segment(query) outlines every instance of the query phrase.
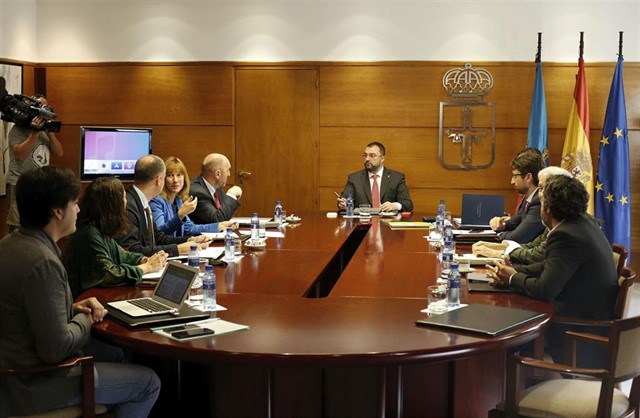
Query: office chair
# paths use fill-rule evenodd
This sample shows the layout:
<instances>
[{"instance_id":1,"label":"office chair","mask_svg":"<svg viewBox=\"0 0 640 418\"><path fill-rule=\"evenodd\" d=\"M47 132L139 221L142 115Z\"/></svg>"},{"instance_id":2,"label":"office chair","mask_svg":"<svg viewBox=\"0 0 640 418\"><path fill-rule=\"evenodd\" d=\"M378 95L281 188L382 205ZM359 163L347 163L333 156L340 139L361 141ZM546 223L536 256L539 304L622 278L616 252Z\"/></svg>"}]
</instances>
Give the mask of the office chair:
<instances>
[{"instance_id":1,"label":"office chair","mask_svg":"<svg viewBox=\"0 0 640 418\"><path fill-rule=\"evenodd\" d=\"M43 364L34 366L22 367L12 367L0 368L0 375L25 374L30 374L46 372L58 369L69 368L80 365L82 378L82 404L78 406L60 408L42 413L30 415L21 415L20 418L75 418L79 417L92 418L97 416L104 417L111 417L107 413L107 407L103 405L95 405L93 357L89 356L84 357L75 357L59 363L51 364Z\"/></svg>"},{"instance_id":2,"label":"office chair","mask_svg":"<svg viewBox=\"0 0 640 418\"><path fill-rule=\"evenodd\" d=\"M597 335L584 333L566 332L567 345L574 348L577 339L607 346L607 353L604 369L594 369L578 368L571 364L560 364L518 356L510 357L507 369L506 400L489 412L489 418L504 417L537 417L548 416L579 417L583 418L592 417L604 418L615 417L638 417L640 395L640 315L632 318L622 319L612 321L608 338ZM543 381L525 390L522 390L527 369L551 371L576 376L587 376L591 380L573 379L555 379ZM616 388L616 384L633 378L629 397Z\"/></svg>"}]
</instances>

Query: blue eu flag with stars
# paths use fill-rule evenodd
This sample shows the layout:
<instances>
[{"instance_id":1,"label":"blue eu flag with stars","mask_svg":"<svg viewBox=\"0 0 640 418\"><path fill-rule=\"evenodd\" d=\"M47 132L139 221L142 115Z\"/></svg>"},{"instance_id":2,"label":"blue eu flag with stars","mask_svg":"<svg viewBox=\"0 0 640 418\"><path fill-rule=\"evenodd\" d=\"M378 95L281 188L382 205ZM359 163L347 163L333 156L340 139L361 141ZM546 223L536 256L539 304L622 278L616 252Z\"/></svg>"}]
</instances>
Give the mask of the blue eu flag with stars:
<instances>
[{"instance_id":1,"label":"blue eu flag with stars","mask_svg":"<svg viewBox=\"0 0 640 418\"><path fill-rule=\"evenodd\" d=\"M628 132L624 90L623 83L623 59L620 55L616 66L610 91L599 149L599 158L597 178L595 189L595 216L604 221L603 230L610 243L622 244L631 252L631 217L630 174Z\"/></svg>"}]
</instances>

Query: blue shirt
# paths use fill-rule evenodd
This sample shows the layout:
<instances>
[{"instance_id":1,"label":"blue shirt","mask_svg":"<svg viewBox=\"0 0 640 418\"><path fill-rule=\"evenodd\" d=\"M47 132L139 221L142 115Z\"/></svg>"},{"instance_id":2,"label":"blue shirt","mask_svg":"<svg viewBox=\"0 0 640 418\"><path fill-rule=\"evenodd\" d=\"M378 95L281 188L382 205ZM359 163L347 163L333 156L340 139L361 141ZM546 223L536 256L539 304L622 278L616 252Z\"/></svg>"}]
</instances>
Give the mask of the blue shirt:
<instances>
[{"instance_id":1,"label":"blue shirt","mask_svg":"<svg viewBox=\"0 0 640 418\"><path fill-rule=\"evenodd\" d=\"M197 235L203 232L218 232L218 223L200 224L194 224L186 215L183 221L179 216L178 212L181 207L183 202L179 196L175 196L175 205L166 200L161 196L157 196L149 202L152 212L155 225L163 232L168 235L177 236L190 236Z\"/></svg>"}]
</instances>

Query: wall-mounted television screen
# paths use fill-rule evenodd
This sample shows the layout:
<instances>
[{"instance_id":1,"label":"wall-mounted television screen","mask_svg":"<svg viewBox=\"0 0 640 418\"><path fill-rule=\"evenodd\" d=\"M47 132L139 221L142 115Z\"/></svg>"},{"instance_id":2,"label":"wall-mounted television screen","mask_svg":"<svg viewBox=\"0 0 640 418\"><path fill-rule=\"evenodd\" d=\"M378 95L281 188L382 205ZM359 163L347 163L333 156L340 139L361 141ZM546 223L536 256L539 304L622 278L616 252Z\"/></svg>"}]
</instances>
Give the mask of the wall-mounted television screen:
<instances>
[{"instance_id":1,"label":"wall-mounted television screen","mask_svg":"<svg viewBox=\"0 0 640 418\"><path fill-rule=\"evenodd\" d=\"M152 128L105 127L83 126L81 130L80 177L82 181L91 181L97 178L107 176L115 176L124 181L132 181L135 163L139 158L152 153Z\"/></svg>"}]
</instances>

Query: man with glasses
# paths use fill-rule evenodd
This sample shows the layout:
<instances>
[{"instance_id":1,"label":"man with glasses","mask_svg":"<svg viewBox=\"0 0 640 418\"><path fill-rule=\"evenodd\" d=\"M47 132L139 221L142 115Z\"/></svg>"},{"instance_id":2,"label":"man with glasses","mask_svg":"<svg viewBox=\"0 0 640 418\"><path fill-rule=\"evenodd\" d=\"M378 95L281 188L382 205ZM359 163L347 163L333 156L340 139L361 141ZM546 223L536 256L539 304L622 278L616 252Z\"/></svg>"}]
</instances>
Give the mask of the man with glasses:
<instances>
[{"instance_id":1,"label":"man with glasses","mask_svg":"<svg viewBox=\"0 0 640 418\"><path fill-rule=\"evenodd\" d=\"M541 204L538 195L538 172L544 168L544 162L539 152L530 151L526 149L518 153L511 163L512 176L511 183L516 191L524 196L516 214L512 216L493 217L490 222L491 228L498 233L500 240L511 240L523 244L533 240L544 231L544 226L541 220L540 209Z\"/></svg>"},{"instance_id":2,"label":"man with glasses","mask_svg":"<svg viewBox=\"0 0 640 418\"><path fill-rule=\"evenodd\" d=\"M353 196L355 208L362 204L370 204L372 208L378 208L384 212L391 212L400 211L409 212L413 211L413 204L405 180L404 174L384 167L384 163L386 151L384 145L378 142L370 142L366 147L363 154L364 164L364 169L349 175L345 187L337 201L338 208L343 210L346 206L346 198L349 193Z\"/></svg>"}]
</instances>

